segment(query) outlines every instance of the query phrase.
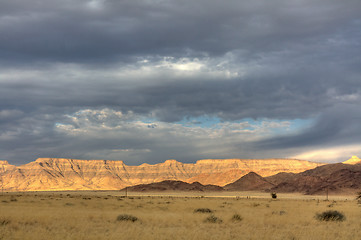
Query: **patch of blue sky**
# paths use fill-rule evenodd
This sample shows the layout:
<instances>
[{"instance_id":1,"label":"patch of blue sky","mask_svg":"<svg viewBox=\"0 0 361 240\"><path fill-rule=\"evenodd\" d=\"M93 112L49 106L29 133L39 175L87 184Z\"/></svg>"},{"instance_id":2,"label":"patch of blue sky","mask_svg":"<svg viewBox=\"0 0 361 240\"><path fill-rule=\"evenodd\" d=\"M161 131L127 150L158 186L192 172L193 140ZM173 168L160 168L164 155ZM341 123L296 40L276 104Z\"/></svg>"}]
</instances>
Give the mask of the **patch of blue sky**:
<instances>
[{"instance_id":1,"label":"patch of blue sky","mask_svg":"<svg viewBox=\"0 0 361 240\"><path fill-rule=\"evenodd\" d=\"M284 132L290 132L299 131L309 127L314 123L314 119L302 119L282 120L262 118L258 119L246 118L235 121L225 121L216 117L203 116L199 117L189 117L185 118L175 123L185 126L190 127L198 126L204 128L215 128L213 129L221 128L222 123L236 124L249 123L242 125L242 128L246 130L253 130L256 128L260 127L265 123L280 123L280 127L283 122L289 122L289 126L288 124L287 127L281 127L279 128L275 127L273 131L281 133Z\"/></svg>"},{"instance_id":2,"label":"patch of blue sky","mask_svg":"<svg viewBox=\"0 0 361 240\"><path fill-rule=\"evenodd\" d=\"M315 120L316 119L310 118L308 119L295 119L290 121L291 123L291 127L296 130L302 130L310 127L314 124Z\"/></svg>"},{"instance_id":3,"label":"patch of blue sky","mask_svg":"<svg viewBox=\"0 0 361 240\"><path fill-rule=\"evenodd\" d=\"M177 124L181 124L181 125L190 127L195 126L197 126L205 128L214 128L218 126L218 124L222 122L220 118L214 117L205 116L201 116L199 117L188 117L184 118L180 121L176 122Z\"/></svg>"},{"instance_id":4,"label":"patch of blue sky","mask_svg":"<svg viewBox=\"0 0 361 240\"><path fill-rule=\"evenodd\" d=\"M142 121L144 123L152 124L157 122L158 121L154 118L139 118L141 119L136 119Z\"/></svg>"}]
</instances>

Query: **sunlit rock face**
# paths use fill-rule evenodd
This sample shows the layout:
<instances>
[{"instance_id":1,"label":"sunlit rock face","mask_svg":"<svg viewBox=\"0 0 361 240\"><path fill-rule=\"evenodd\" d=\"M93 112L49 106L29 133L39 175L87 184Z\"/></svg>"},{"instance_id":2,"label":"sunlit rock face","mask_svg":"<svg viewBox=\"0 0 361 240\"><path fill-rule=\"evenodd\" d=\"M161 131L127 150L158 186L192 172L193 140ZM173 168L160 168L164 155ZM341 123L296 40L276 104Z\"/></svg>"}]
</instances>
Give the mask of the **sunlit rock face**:
<instances>
[{"instance_id":1,"label":"sunlit rock face","mask_svg":"<svg viewBox=\"0 0 361 240\"><path fill-rule=\"evenodd\" d=\"M349 160L342 162L345 164L353 164L351 165L357 164L361 164L361 159L356 156L352 156Z\"/></svg>"},{"instance_id":2,"label":"sunlit rock face","mask_svg":"<svg viewBox=\"0 0 361 240\"><path fill-rule=\"evenodd\" d=\"M195 165L200 169L202 169L201 173L187 180L190 181L197 181L203 184L211 184L223 186L233 182L250 172L255 172L263 177L271 176L280 172L287 172L298 173L319 166L323 164L306 161L290 159L224 159L226 160L218 159L211 159L207 160L198 160Z\"/></svg>"},{"instance_id":3,"label":"sunlit rock face","mask_svg":"<svg viewBox=\"0 0 361 240\"><path fill-rule=\"evenodd\" d=\"M137 166L127 166L122 161L100 160L83 160L52 158L40 158L35 161L21 166L13 166L4 161L0 162L0 168L3 187L9 191L58 190L118 190L128 186L158 182L165 180L178 180L191 183L196 181L202 184L210 184L222 186L233 182L250 172L255 172L263 177L269 176L281 172L291 172L295 173L314 168L323 164L299 160L287 159L215 159L199 160L194 164L182 163L175 160L168 160L163 163L153 164L155 165L145 164Z\"/></svg>"},{"instance_id":4,"label":"sunlit rock face","mask_svg":"<svg viewBox=\"0 0 361 240\"><path fill-rule=\"evenodd\" d=\"M13 169L16 167L14 165L10 165L7 161L3 160L0 160L0 173L2 173L8 170Z\"/></svg>"}]
</instances>

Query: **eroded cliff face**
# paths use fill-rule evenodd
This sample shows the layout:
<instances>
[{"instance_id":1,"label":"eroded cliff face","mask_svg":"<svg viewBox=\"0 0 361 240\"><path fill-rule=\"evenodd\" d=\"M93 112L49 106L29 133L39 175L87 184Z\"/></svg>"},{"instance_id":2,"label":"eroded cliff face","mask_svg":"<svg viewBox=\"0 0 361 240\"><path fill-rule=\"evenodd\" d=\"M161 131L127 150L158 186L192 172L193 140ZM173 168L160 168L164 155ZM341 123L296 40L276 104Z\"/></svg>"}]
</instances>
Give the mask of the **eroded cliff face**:
<instances>
[{"instance_id":1,"label":"eroded cliff face","mask_svg":"<svg viewBox=\"0 0 361 240\"><path fill-rule=\"evenodd\" d=\"M165 180L178 180L191 183L197 181L203 184L212 184L222 186L233 182L252 171L257 173L263 177L272 175L281 172L300 172L320 166L322 164L299 160L285 159L216 159L200 160L193 164L182 163L175 160L168 160L162 163L152 165L148 164L143 164L139 166L127 166L121 161L99 160L83 160L52 158L40 158L35 161L21 166L15 166L0 162L0 172L2 179L4 189L11 191L56 190L118 190L128 186L158 182Z\"/></svg>"},{"instance_id":2,"label":"eroded cliff face","mask_svg":"<svg viewBox=\"0 0 361 240\"><path fill-rule=\"evenodd\" d=\"M14 165L10 165L7 161L3 160L0 160L0 175L3 171L4 173L7 169L8 170L16 168Z\"/></svg>"},{"instance_id":3,"label":"eroded cliff face","mask_svg":"<svg viewBox=\"0 0 361 240\"><path fill-rule=\"evenodd\" d=\"M212 184L222 186L224 186L237 180L250 172L255 172L263 177L271 176L280 172L287 172L298 173L310 169L312 169L323 164L300 160L290 159L228 159L224 160L220 159L211 159L207 160L198 160L195 165L204 170L199 174L187 180L188 182L197 181L203 184Z\"/></svg>"}]
</instances>

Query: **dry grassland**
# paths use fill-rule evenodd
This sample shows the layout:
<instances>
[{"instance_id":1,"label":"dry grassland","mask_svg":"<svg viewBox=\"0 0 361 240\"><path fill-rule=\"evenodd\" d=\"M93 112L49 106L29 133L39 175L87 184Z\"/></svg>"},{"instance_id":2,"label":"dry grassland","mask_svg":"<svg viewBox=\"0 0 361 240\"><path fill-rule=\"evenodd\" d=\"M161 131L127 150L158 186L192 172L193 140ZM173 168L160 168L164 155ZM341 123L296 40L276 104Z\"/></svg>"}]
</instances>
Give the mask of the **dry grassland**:
<instances>
[{"instance_id":1,"label":"dry grassland","mask_svg":"<svg viewBox=\"0 0 361 240\"><path fill-rule=\"evenodd\" d=\"M11 193L0 195L0 239L32 239L36 240L47 239L72 239L81 240L104 239L155 239L159 240L166 239L208 240L213 239L315 239L319 240L340 239L361 239L361 206L354 200L344 200L328 201L313 199L291 199L281 198L274 200L267 198L201 197L187 196L145 196L121 197L119 192L97 193L65 192L61 193ZM336 210L341 212L346 216L346 220L342 222L323 222L316 219L315 214L329 210ZM136 217L138 221L126 221L127 217L116 219L120 214L126 214ZM202 208L209 208L213 213L194 212Z\"/></svg>"}]
</instances>

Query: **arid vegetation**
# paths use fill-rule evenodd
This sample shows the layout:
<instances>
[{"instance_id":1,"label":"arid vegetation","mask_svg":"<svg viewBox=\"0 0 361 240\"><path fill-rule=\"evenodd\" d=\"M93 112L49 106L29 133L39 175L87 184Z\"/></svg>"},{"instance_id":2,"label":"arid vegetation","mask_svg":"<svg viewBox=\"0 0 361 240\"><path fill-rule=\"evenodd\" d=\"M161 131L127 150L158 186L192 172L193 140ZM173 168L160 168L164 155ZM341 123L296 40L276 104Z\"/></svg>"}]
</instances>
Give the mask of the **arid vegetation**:
<instances>
[{"instance_id":1,"label":"arid vegetation","mask_svg":"<svg viewBox=\"0 0 361 240\"><path fill-rule=\"evenodd\" d=\"M321 199L288 199L280 197L273 200L269 194L267 198L243 197L197 197L193 195L161 196L139 196L131 195L126 198L118 192L80 192L44 193L5 193L0 196L0 239L80 239L189 239L293 239L359 239L361 208L355 199L328 201ZM320 221L314 216L320 216L330 211L334 213L342 213L345 217L344 221Z\"/></svg>"}]
</instances>

